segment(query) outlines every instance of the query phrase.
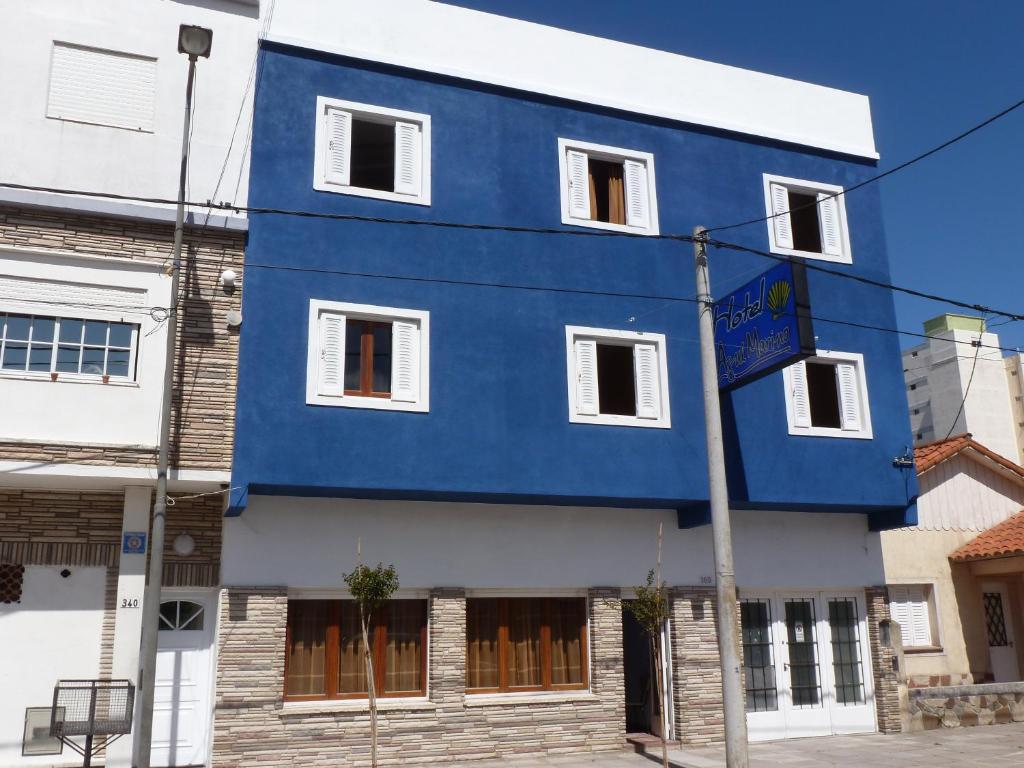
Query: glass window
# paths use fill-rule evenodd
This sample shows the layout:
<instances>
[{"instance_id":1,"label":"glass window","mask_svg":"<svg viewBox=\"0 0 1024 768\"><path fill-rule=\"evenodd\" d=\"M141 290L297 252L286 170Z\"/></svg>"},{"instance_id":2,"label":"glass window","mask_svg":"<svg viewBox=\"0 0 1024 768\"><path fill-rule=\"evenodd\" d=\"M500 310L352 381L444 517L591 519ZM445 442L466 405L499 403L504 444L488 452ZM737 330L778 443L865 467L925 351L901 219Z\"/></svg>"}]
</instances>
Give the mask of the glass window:
<instances>
[{"instance_id":1,"label":"glass window","mask_svg":"<svg viewBox=\"0 0 1024 768\"><path fill-rule=\"evenodd\" d=\"M859 620L856 600L851 598L829 599L828 606L832 652L836 691L836 702L841 705L853 705L865 703L865 696L860 648Z\"/></svg>"},{"instance_id":2,"label":"glass window","mask_svg":"<svg viewBox=\"0 0 1024 768\"><path fill-rule=\"evenodd\" d=\"M334 601L294 600L289 602L287 662L286 667L286 696L304 698L360 698L367 695L369 688L366 670L363 639L358 608L353 600ZM425 695L427 604L425 600L392 600L371 620L369 635L376 694L383 697Z\"/></svg>"},{"instance_id":3,"label":"glass window","mask_svg":"<svg viewBox=\"0 0 1024 768\"><path fill-rule=\"evenodd\" d=\"M10 314L0 314L0 366L4 370L43 374L66 373L126 379L134 379L134 362L139 326L134 324L82 319Z\"/></svg>"},{"instance_id":4,"label":"glass window","mask_svg":"<svg viewBox=\"0 0 1024 768\"><path fill-rule=\"evenodd\" d=\"M467 689L476 693L520 690L583 689L587 687L586 599L582 598L472 598L467 600Z\"/></svg>"},{"instance_id":5,"label":"glass window","mask_svg":"<svg viewBox=\"0 0 1024 768\"><path fill-rule=\"evenodd\" d=\"M746 712L773 711L778 710L777 686L772 644L772 622L770 601L761 599L743 599L741 603L741 628L746 697Z\"/></svg>"},{"instance_id":6,"label":"glass window","mask_svg":"<svg viewBox=\"0 0 1024 768\"><path fill-rule=\"evenodd\" d=\"M636 416L636 396L633 346L603 344L599 343L597 347L597 370L599 401L599 413Z\"/></svg>"},{"instance_id":7,"label":"glass window","mask_svg":"<svg viewBox=\"0 0 1024 768\"><path fill-rule=\"evenodd\" d=\"M352 395L376 397L389 397L391 392L392 345L392 323L357 319L347 319L346 325L345 368L345 395Z\"/></svg>"}]
</instances>

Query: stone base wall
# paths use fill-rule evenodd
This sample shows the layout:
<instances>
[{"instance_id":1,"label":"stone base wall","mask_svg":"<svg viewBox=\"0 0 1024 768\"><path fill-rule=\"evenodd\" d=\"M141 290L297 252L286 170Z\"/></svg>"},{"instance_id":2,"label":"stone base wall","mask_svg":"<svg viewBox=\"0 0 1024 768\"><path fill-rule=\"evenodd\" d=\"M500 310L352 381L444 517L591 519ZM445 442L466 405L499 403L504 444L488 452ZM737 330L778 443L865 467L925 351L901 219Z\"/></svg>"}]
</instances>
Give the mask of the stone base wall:
<instances>
[{"instance_id":1,"label":"stone base wall","mask_svg":"<svg viewBox=\"0 0 1024 768\"><path fill-rule=\"evenodd\" d=\"M579 753L623 748L625 715L620 594L618 589L589 590L591 673L591 691L552 695L550 703L531 700L469 699L465 697L465 595L462 589L446 588L431 592L429 614L428 700L382 701L379 722L379 757L382 765L495 758L526 754ZM333 702L285 707L282 700L287 606L286 589L253 587L224 589L220 605L219 656L214 724L213 765L219 768L306 766L368 766L370 759L369 714L357 704Z\"/></svg>"},{"instance_id":2,"label":"stone base wall","mask_svg":"<svg viewBox=\"0 0 1024 768\"><path fill-rule=\"evenodd\" d=\"M724 743L724 721L719 648L717 642L717 614L715 589L711 587L681 587L672 589L669 594L670 606L671 652L673 663L673 700L675 708L675 737L681 744L694 746Z\"/></svg>"},{"instance_id":3,"label":"stone base wall","mask_svg":"<svg viewBox=\"0 0 1024 768\"><path fill-rule=\"evenodd\" d=\"M909 675L906 679L906 683L909 689L934 687L965 686L972 685L978 682L984 682L975 680L973 674L961 674L957 675L944 674L940 675Z\"/></svg>"},{"instance_id":4,"label":"stone base wall","mask_svg":"<svg viewBox=\"0 0 1024 768\"><path fill-rule=\"evenodd\" d=\"M898 660L898 650L894 647L881 645L880 623L890 619L888 592L885 586L866 587L866 614L878 727L881 733L900 733L902 728L899 672L894 665L894 660Z\"/></svg>"},{"instance_id":5,"label":"stone base wall","mask_svg":"<svg viewBox=\"0 0 1024 768\"><path fill-rule=\"evenodd\" d=\"M910 733L943 728L968 727L1016 722L1024 722L1024 684L1019 683L1010 685L958 686L916 689L908 698L906 728Z\"/></svg>"}]
</instances>

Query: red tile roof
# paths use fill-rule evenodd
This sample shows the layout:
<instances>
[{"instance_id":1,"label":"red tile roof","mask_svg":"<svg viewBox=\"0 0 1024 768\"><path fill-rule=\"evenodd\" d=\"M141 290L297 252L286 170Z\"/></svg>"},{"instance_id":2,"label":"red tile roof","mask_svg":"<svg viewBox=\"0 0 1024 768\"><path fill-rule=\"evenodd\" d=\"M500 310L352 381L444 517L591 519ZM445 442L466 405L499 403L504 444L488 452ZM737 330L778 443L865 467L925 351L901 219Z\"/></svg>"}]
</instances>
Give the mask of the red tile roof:
<instances>
[{"instance_id":1,"label":"red tile roof","mask_svg":"<svg viewBox=\"0 0 1024 768\"><path fill-rule=\"evenodd\" d=\"M970 433L966 433L943 440L915 447L914 451L916 468L918 475L922 474L942 462L953 457L965 450L970 449L1000 465L1024 479L1024 468L995 452L987 448L973 439Z\"/></svg>"},{"instance_id":2,"label":"red tile roof","mask_svg":"<svg viewBox=\"0 0 1024 768\"><path fill-rule=\"evenodd\" d=\"M1006 520L985 531L955 551L949 556L950 560L962 562L966 561L1024 554L1024 509Z\"/></svg>"}]
</instances>

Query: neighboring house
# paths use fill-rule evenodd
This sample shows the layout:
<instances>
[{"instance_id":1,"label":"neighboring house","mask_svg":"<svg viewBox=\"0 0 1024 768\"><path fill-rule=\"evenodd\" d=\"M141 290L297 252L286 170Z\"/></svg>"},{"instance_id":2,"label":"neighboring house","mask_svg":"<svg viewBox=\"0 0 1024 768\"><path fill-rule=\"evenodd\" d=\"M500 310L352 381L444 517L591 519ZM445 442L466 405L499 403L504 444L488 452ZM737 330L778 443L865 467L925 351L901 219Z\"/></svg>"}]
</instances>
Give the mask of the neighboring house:
<instances>
[{"instance_id":1,"label":"neighboring house","mask_svg":"<svg viewBox=\"0 0 1024 768\"><path fill-rule=\"evenodd\" d=\"M884 279L889 270L877 186L788 215L787 210L870 178L878 168L866 97L423 0L361 1L279 3L264 50L253 132L250 204L323 215L253 217L247 256L232 499L224 531L213 764L341 764L365 757L369 730L356 615L341 578L359 561L395 563L402 587L374 624L383 758L407 763L537 752L618 748L628 731L651 731L657 706L669 708L671 736L693 745L723 738L703 417L691 245L653 236L782 213L770 222L729 233L750 246L829 264L835 271ZM909 442L898 346L890 335L824 321L816 326L818 356L723 396L751 738L899 729L896 675L877 629L888 614L878 529L915 522L916 477L893 463ZM663 574L672 589L666 702L653 701L648 648L621 602L654 566L658 525L665 525ZM895 327L892 296L872 286L810 272L811 303L829 317ZM718 295L774 264L770 259L714 251L711 272ZM431 221L552 229L564 235L429 226Z\"/></svg>"},{"instance_id":2,"label":"neighboring house","mask_svg":"<svg viewBox=\"0 0 1024 768\"><path fill-rule=\"evenodd\" d=\"M901 625L907 680L911 688L1019 680L1024 661L1012 640L1024 631L1022 604L1024 597L1019 532L1023 528L1019 513L1024 506L1024 469L973 439L971 435L961 435L914 449L920 489L917 525L883 532L881 536L892 618Z\"/></svg>"},{"instance_id":3,"label":"neighboring house","mask_svg":"<svg viewBox=\"0 0 1024 768\"><path fill-rule=\"evenodd\" d=\"M81 756L49 739L50 707L58 678L137 678L148 528L155 477L160 406L163 392L167 310L177 305L179 318L172 415L169 490L177 499L168 511L153 765L205 763L209 749L207 710L212 702L213 645L224 495L230 476L238 333L226 324L226 313L240 308L240 291L226 292L218 282L225 268L241 272L246 220L200 209L188 212L181 298L172 298L167 270L172 251L174 205L0 187L0 648L0 766L81 765ZM197 24L214 29L212 57L199 62L188 191L194 198L246 200L247 172L243 147L250 115L245 85L254 64L259 8L256 2L100 0L8 4L0 35L0 96L2 100L0 182L173 201L177 194L187 59L176 51L179 24ZM108 749L105 765L130 765L130 736Z\"/></svg>"},{"instance_id":4,"label":"neighboring house","mask_svg":"<svg viewBox=\"0 0 1024 768\"><path fill-rule=\"evenodd\" d=\"M1024 462L1024 412L1022 356L1018 353L1003 358L998 335L987 330L984 318L946 313L924 323L924 333L930 337L927 341L903 352L904 376L915 444L930 443L952 434L970 433L985 446L1016 463Z\"/></svg>"}]
</instances>

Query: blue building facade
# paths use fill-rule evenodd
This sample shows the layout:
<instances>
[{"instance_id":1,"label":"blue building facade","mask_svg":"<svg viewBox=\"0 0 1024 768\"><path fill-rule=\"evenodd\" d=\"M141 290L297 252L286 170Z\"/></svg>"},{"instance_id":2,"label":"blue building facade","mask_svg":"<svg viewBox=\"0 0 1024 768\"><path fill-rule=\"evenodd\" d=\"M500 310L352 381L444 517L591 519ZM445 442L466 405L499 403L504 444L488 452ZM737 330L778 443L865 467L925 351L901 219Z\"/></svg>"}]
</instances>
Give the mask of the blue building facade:
<instances>
[{"instance_id":1,"label":"blue building facade","mask_svg":"<svg viewBox=\"0 0 1024 768\"><path fill-rule=\"evenodd\" d=\"M617 603L653 564L658 526L665 528L666 580L675 588L671 648L712 619L707 477L692 244L668 235L783 214L720 234L725 241L826 266L837 273L807 272L817 356L723 394L723 418L744 625L751 738L887 728L876 704L887 691L886 671L872 668L872 588L884 582L876 530L915 522L916 477L893 463L910 443L898 341L894 310L891 293L843 275L888 282L889 267L877 187L830 198L877 173L874 156L757 133L563 96L556 90L516 88L446 66L400 65L382 56L344 54L283 35L264 44L252 139L250 205L267 212L252 214L245 270L235 456L224 548L224 584L230 589L287 590L287 666L270 690L284 705L345 697L344 646L319 658L308 648L335 647L319 611L346 610L339 574L361 558L396 563L409 604L422 599L423 642L410 698L432 702L454 694L458 710L409 728L451 725L524 690L536 698L523 702L590 749L613 745L628 730L668 729L691 744L717 740L715 687L675 655L666 694L667 726L657 725L648 663L631 657L630 624ZM723 295L777 263L761 255L711 248L713 293ZM536 609L538 666L518 668L513 613ZM786 637L811 653L811 682L791 678ZM584 633L549 651L556 612ZM454 636L458 681L436 664ZM475 719L476 740L494 745L485 717ZM495 17L434 8L486 26ZM512 741L543 751L542 738L524 733ZM217 726L229 733L235 710L216 713ZM574 46L604 44L555 30ZM834 651L836 641L850 645L846 668ZM453 636L443 631L452 614L461 621ZM600 727L572 731L583 716ZM444 735L425 740L450 750ZM708 605L701 619L686 606ZM558 656L571 644L583 656Z\"/></svg>"}]
</instances>

